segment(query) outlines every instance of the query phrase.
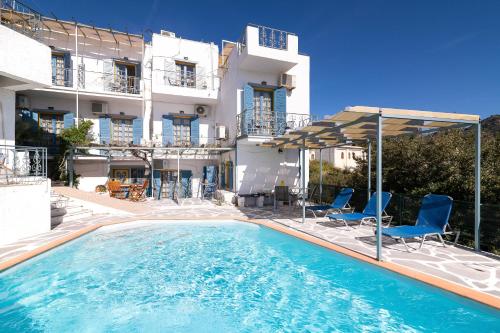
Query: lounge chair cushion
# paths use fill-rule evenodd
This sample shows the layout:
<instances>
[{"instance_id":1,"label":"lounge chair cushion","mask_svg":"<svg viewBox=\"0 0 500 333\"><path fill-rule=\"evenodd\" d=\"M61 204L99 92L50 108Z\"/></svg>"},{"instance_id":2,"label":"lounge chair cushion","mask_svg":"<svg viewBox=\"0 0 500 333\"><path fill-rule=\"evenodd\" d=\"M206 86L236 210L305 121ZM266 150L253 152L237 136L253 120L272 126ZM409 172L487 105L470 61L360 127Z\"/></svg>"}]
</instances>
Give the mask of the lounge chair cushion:
<instances>
[{"instance_id":1,"label":"lounge chair cushion","mask_svg":"<svg viewBox=\"0 0 500 333\"><path fill-rule=\"evenodd\" d=\"M437 227L427 226L396 226L398 227L384 228L381 233L386 236L394 237L409 238L416 237L420 237L427 234L442 234L443 230Z\"/></svg>"},{"instance_id":2,"label":"lounge chair cushion","mask_svg":"<svg viewBox=\"0 0 500 333\"><path fill-rule=\"evenodd\" d=\"M329 214L325 216L331 219L349 221L358 221L364 218L373 218L376 216L359 213L348 213L344 214Z\"/></svg>"},{"instance_id":3,"label":"lounge chair cushion","mask_svg":"<svg viewBox=\"0 0 500 333\"><path fill-rule=\"evenodd\" d=\"M330 205L316 205L314 206L306 206L305 209L308 210L323 211L325 210L332 209L334 208Z\"/></svg>"}]
</instances>

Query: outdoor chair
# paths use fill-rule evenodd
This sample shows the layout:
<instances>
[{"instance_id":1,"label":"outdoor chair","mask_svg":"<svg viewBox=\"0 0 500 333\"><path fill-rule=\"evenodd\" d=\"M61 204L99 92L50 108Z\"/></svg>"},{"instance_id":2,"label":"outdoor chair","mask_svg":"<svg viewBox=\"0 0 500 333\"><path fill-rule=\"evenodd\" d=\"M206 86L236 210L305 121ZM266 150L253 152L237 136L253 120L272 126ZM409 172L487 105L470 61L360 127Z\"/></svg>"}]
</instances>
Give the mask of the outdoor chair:
<instances>
[{"instance_id":1,"label":"outdoor chair","mask_svg":"<svg viewBox=\"0 0 500 333\"><path fill-rule=\"evenodd\" d=\"M274 191L274 210L276 210L278 205L278 202L288 202L289 208L291 211L292 203L292 197L289 191L289 187L287 186L275 186Z\"/></svg>"},{"instance_id":2,"label":"outdoor chair","mask_svg":"<svg viewBox=\"0 0 500 333\"><path fill-rule=\"evenodd\" d=\"M121 186L121 182L120 181L116 181L110 180L107 184L108 191L110 195L110 197L121 199L125 199L126 197L126 193Z\"/></svg>"},{"instance_id":3,"label":"outdoor chair","mask_svg":"<svg viewBox=\"0 0 500 333\"><path fill-rule=\"evenodd\" d=\"M353 188L343 188L335 198L333 202L329 205L318 205L306 206L306 211L310 211L316 219L316 212L325 212L325 216L332 210L337 213L342 213L347 210L350 210L352 213L352 210L349 204L349 200L350 200L354 192Z\"/></svg>"},{"instance_id":4,"label":"outdoor chair","mask_svg":"<svg viewBox=\"0 0 500 333\"><path fill-rule=\"evenodd\" d=\"M368 224L373 224L376 220L376 205L377 197L376 192L374 192L368 202L363 212L359 213L331 214L326 215L330 220L343 222L347 227L349 226L347 222L350 221L359 221L359 226L365 223ZM393 195L389 192L382 192L382 222L386 221L388 226L389 226L393 216L389 216L385 211L385 209L388 205Z\"/></svg>"},{"instance_id":5,"label":"outdoor chair","mask_svg":"<svg viewBox=\"0 0 500 333\"><path fill-rule=\"evenodd\" d=\"M410 252L410 248L404 239L411 238L421 238L420 245L417 250L421 249L425 241L427 236L436 236L445 247L445 244L442 235L452 234L456 233L455 244L458 240L459 232L453 232L448 222L452 208L453 200L451 197L445 195L427 194L423 199L416 222L414 226L399 226L388 228L384 228L381 234L399 240L404 244L407 251Z\"/></svg>"},{"instance_id":6,"label":"outdoor chair","mask_svg":"<svg viewBox=\"0 0 500 333\"><path fill-rule=\"evenodd\" d=\"M148 187L149 183L147 179L140 185L135 185L130 188L129 195L129 200L137 202L143 199L144 199L144 193Z\"/></svg>"}]
</instances>

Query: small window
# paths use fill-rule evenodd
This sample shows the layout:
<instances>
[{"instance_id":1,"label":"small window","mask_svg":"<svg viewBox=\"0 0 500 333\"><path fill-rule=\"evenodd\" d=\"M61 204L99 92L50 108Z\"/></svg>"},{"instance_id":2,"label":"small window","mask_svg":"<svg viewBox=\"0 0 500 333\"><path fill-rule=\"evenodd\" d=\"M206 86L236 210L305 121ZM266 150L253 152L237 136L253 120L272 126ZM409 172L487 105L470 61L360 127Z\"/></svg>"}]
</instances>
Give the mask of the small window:
<instances>
[{"instance_id":1,"label":"small window","mask_svg":"<svg viewBox=\"0 0 500 333\"><path fill-rule=\"evenodd\" d=\"M355 152L352 152L352 157L354 160L355 156Z\"/></svg>"},{"instance_id":2,"label":"small window","mask_svg":"<svg viewBox=\"0 0 500 333\"><path fill-rule=\"evenodd\" d=\"M118 61L114 63L115 67L113 82L114 80L114 91L125 93L135 94L139 92L139 84L140 78L137 77L137 65L133 63L119 62Z\"/></svg>"},{"instance_id":3,"label":"small window","mask_svg":"<svg viewBox=\"0 0 500 333\"><path fill-rule=\"evenodd\" d=\"M64 86L66 85L65 80L66 75L65 74L66 69L65 64L64 54L62 53L52 53L51 61L52 63L52 83L57 86Z\"/></svg>"},{"instance_id":4,"label":"small window","mask_svg":"<svg viewBox=\"0 0 500 333\"><path fill-rule=\"evenodd\" d=\"M174 118L173 120L174 144L180 146L182 146L189 145L191 140L191 135L190 131L191 119L187 118Z\"/></svg>"},{"instance_id":5,"label":"small window","mask_svg":"<svg viewBox=\"0 0 500 333\"><path fill-rule=\"evenodd\" d=\"M176 72L175 85L185 87L196 88L196 65L191 63L180 62L176 61Z\"/></svg>"},{"instance_id":6,"label":"small window","mask_svg":"<svg viewBox=\"0 0 500 333\"><path fill-rule=\"evenodd\" d=\"M42 131L42 142L46 145L50 146L53 145L57 145L61 143L60 136L64 127L64 122L62 114L40 113L39 116L39 127Z\"/></svg>"},{"instance_id":7,"label":"small window","mask_svg":"<svg viewBox=\"0 0 500 333\"><path fill-rule=\"evenodd\" d=\"M344 159L344 152L341 152L341 159Z\"/></svg>"},{"instance_id":8,"label":"small window","mask_svg":"<svg viewBox=\"0 0 500 333\"><path fill-rule=\"evenodd\" d=\"M111 119L112 124L111 139L115 144L128 144L133 142L133 123L131 119Z\"/></svg>"}]
</instances>

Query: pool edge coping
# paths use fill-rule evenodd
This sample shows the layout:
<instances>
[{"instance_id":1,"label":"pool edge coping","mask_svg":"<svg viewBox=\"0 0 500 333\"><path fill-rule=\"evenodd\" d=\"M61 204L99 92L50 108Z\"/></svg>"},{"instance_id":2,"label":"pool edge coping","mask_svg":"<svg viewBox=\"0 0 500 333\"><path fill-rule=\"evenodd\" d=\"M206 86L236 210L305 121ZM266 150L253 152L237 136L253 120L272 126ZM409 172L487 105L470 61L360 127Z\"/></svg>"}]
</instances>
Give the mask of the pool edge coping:
<instances>
[{"instance_id":1,"label":"pool edge coping","mask_svg":"<svg viewBox=\"0 0 500 333\"><path fill-rule=\"evenodd\" d=\"M500 298L458 284L430 274L417 271L395 263L383 261L379 261L369 256L330 242L299 230L270 221L230 216L221 216L206 218L180 217L146 217L137 216L108 222L101 222L70 233L31 250L0 263L0 272L4 271L28 260L94 231L100 228L113 225L139 221L156 221L161 220L168 221L193 220L191 221L212 220L231 220L261 225L277 231L350 257L373 265L438 288L498 310L500 310Z\"/></svg>"}]
</instances>

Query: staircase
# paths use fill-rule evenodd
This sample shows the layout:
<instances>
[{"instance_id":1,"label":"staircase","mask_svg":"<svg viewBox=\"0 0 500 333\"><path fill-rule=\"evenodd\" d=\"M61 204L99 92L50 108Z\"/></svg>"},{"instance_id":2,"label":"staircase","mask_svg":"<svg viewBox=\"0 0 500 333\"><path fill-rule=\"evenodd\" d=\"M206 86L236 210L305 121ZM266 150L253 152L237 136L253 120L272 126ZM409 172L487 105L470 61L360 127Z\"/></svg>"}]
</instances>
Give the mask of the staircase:
<instances>
[{"instance_id":1,"label":"staircase","mask_svg":"<svg viewBox=\"0 0 500 333\"><path fill-rule=\"evenodd\" d=\"M73 199L56 193L51 191L51 227L53 228L62 223L63 222L67 222L83 218L92 216L92 211L88 209L84 208L84 206L80 204Z\"/></svg>"}]
</instances>

